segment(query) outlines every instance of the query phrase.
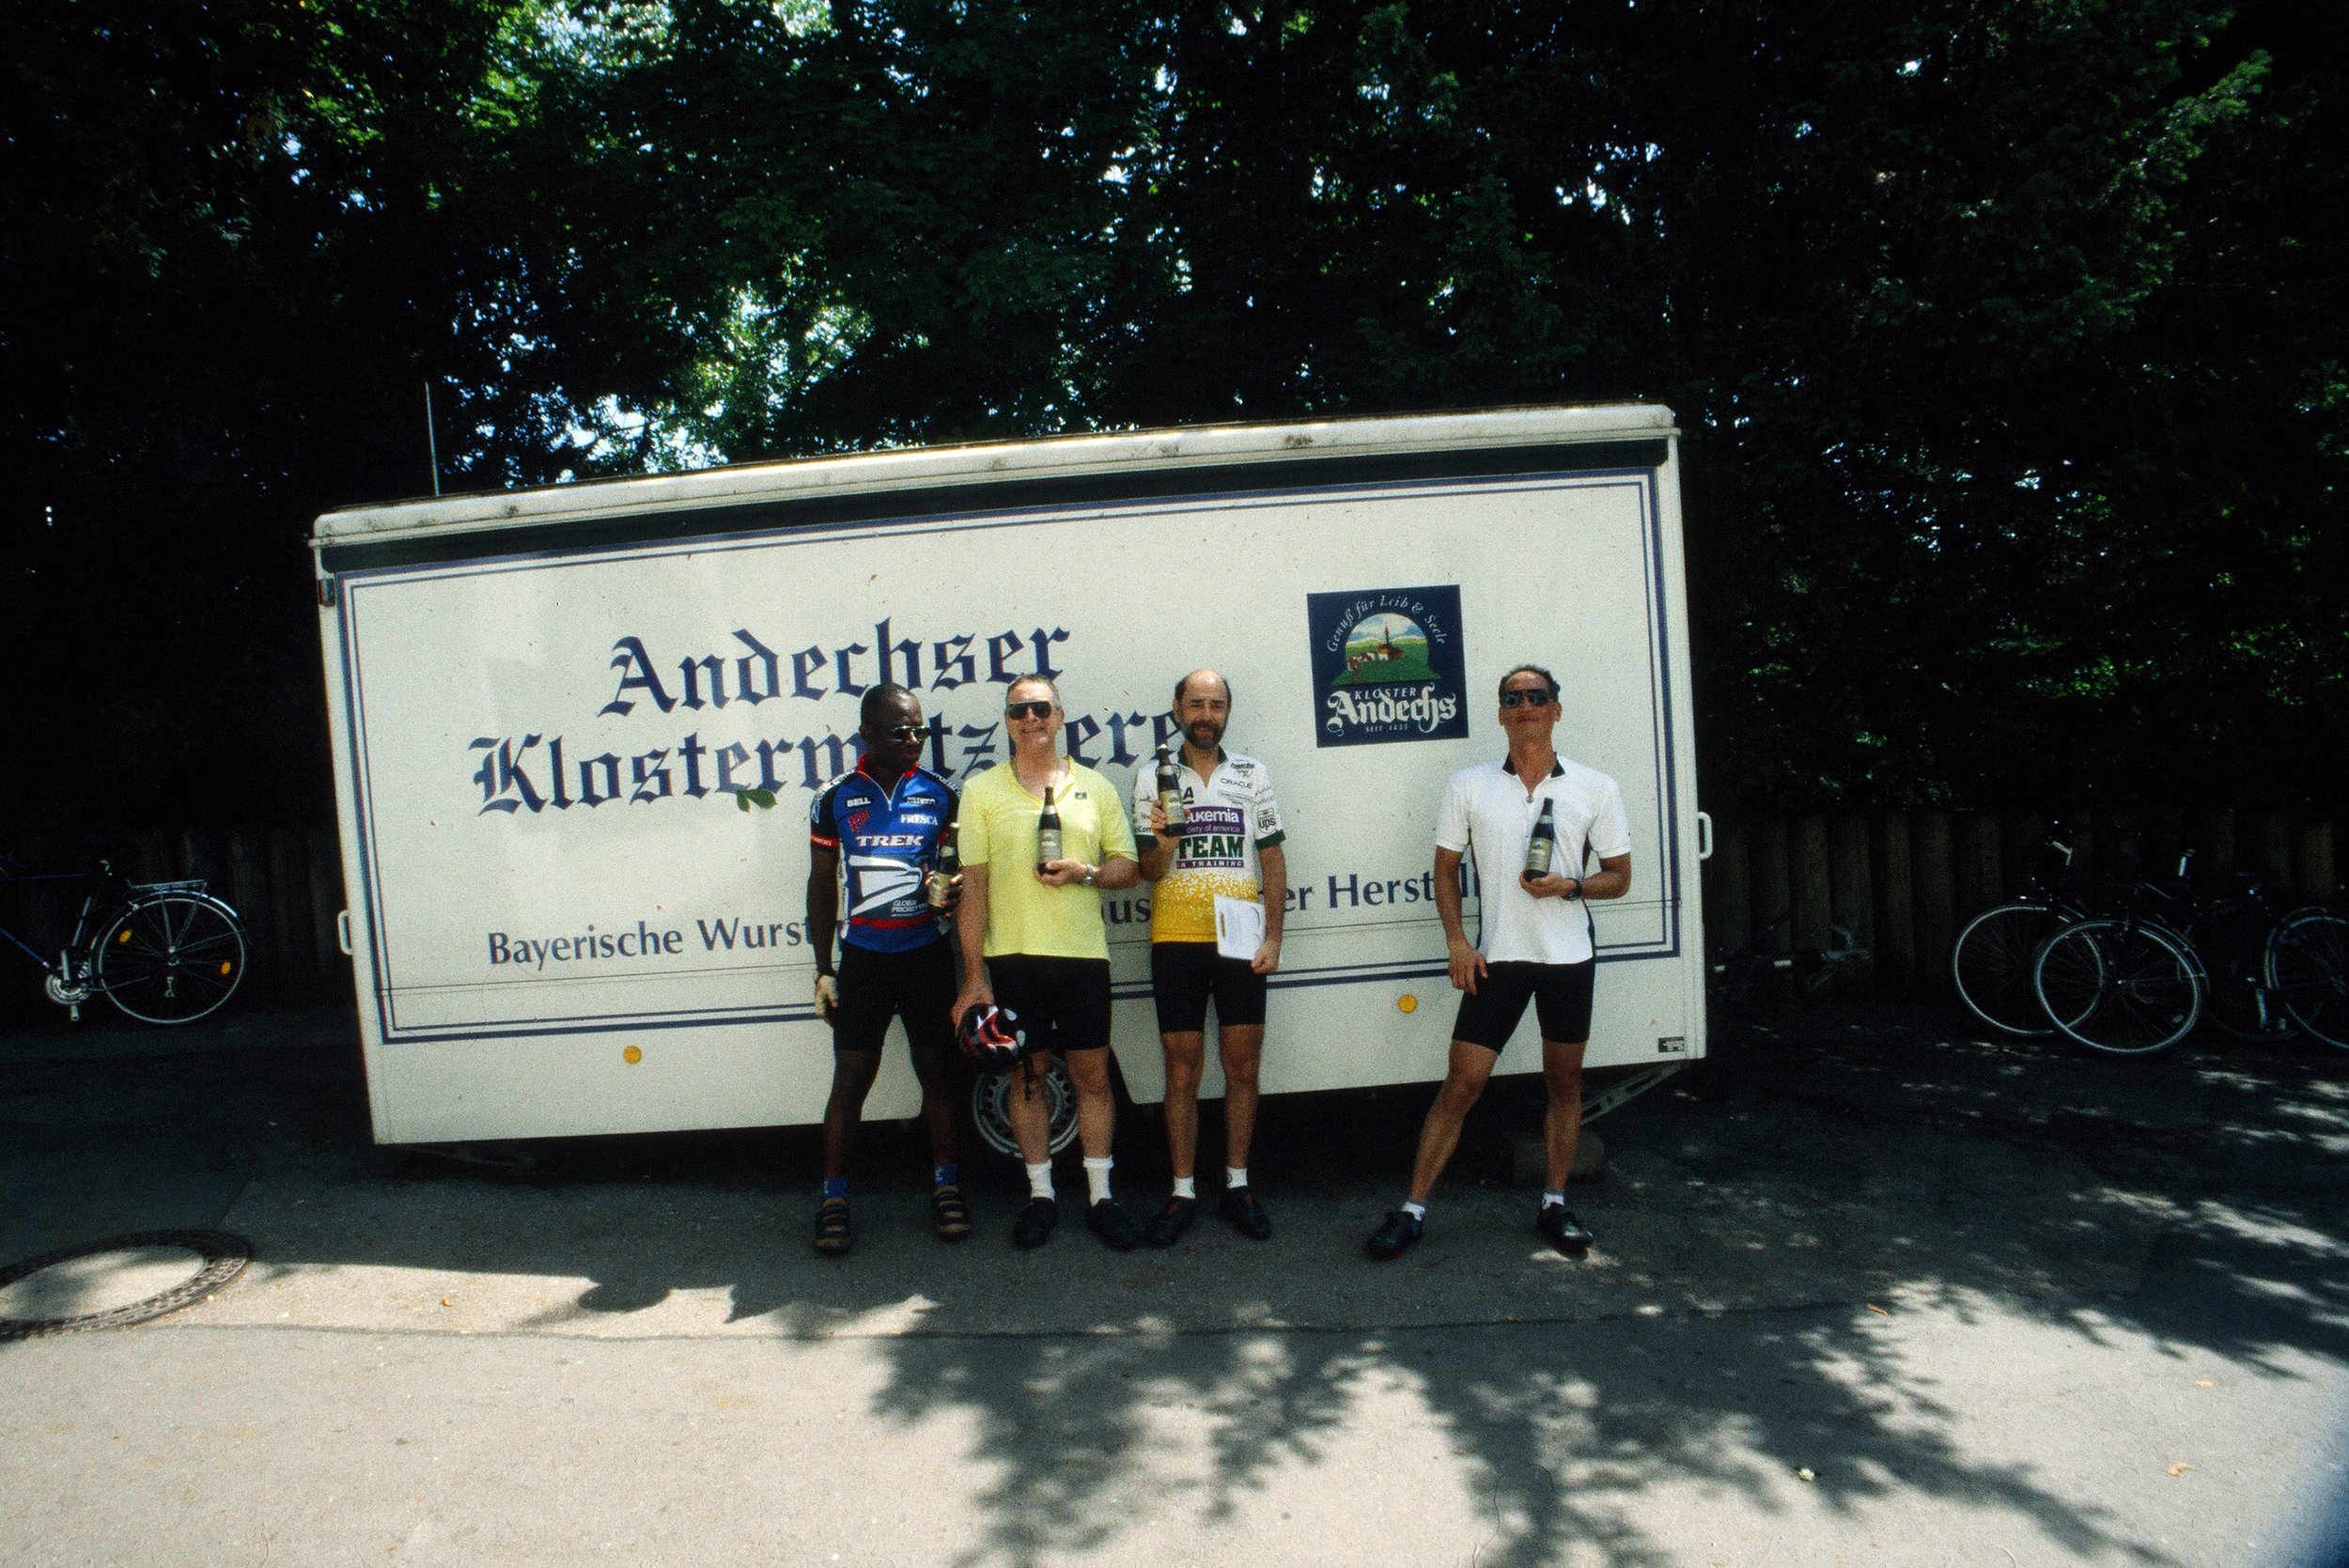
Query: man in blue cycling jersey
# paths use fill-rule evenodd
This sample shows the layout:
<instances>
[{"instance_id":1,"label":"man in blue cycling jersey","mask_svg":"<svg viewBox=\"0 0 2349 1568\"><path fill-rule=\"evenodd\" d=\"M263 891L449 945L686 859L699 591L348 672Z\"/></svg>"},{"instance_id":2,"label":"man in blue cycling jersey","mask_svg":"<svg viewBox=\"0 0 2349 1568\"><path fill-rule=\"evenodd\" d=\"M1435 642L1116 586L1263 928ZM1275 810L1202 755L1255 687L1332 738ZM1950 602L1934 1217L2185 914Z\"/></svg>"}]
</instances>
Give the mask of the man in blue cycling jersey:
<instances>
[{"instance_id":1,"label":"man in blue cycling jersey","mask_svg":"<svg viewBox=\"0 0 2349 1568\"><path fill-rule=\"evenodd\" d=\"M868 689L862 702L860 733L866 750L858 766L819 791L811 812L811 863L806 893L807 933L817 961L816 1001L833 1030L834 1073L822 1132L824 1185L817 1220L815 1248L829 1256L847 1252L851 1243L846 1179L847 1144L879 1069L884 1036L893 1016L904 1022L933 1156L932 1219L941 1239L960 1240L972 1234L971 1213L959 1190L956 1149L952 1007L962 979L958 955L940 912L926 901L925 880L959 805L953 786L917 763L926 733L918 698L904 686L887 683ZM835 930L841 949L836 969L832 958Z\"/></svg>"}]
</instances>

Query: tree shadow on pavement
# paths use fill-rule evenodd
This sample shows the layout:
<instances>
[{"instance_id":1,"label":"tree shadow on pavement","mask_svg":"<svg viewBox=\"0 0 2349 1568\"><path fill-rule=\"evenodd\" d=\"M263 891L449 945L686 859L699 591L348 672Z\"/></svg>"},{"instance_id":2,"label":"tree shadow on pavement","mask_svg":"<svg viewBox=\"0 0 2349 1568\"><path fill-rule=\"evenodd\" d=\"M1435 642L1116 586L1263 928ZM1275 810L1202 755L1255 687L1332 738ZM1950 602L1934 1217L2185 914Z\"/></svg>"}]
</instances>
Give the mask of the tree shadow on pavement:
<instances>
[{"instance_id":1,"label":"tree shadow on pavement","mask_svg":"<svg viewBox=\"0 0 2349 1568\"><path fill-rule=\"evenodd\" d=\"M1981 1432L1985 1409L2050 1410L2050 1432L2092 1432L2092 1414L2058 1410L2077 1361L2121 1339L2279 1383L2349 1361L2349 1283L2341 1215L2349 1104L2327 1062L2289 1047L2196 1050L2146 1062L2092 1062L2032 1042L1981 1041L1913 1009L1829 1014L1757 1045L1705 1094L1659 1091L1606 1121L1611 1174L1574 1199L1602 1240L1587 1262L1557 1258L1532 1235L1530 1201L1469 1157L1411 1255L1382 1267L1361 1258L1359 1241L1393 1198L1426 1090L1268 1103L1256 1168L1281 1229L1260 1245L1203 1221L1176 1249L1110 1255L1069 1213L1050 1245L1024 1255L1006 1245L1017 1168L972 1164L981 1235L954 1249L929 1239L911 1132L871 1128L858 1158L858 1250L835 1263L807 1250L813 1141L801 1131L549 1143L526 1176L369 1157L349 1069L275 1054L174 1059L111 1096L118 1062L0 1071L0 1130L98 1147L192 1133L186 1105L202 1102L221 1157L248 1181L231 1214L291 1291L311 1272L379 1267L433 1327L435 1278L544 1280L546 1296L475 1331L727 1334L856 1346L879 1371L866 1415L946 1442L971 1498L957 1561L1033 1563L1237 1529L1264 1560L1676 1563L1704 1547L1659 1522L1659 1501L1728 1502L1759 1518L1863 1517L1903 1497L1937 1499L2054 1555L2157 1564L2194 1561L2095 1481L2092 1460ZM1902 1326L2007 1324L2030 1358L1970 1387ZM1120 1194L1139 1207L1163 1188L1154 1126L1121 1126ZM1488 1124L1523 1113L1499 1094Z\"/></svg>"},{"instance_id":2,"label":"tree shadow on pavement","mask_svg":"<svg viewBox=\"0 0 2349 1568\"><path fill-rule=\"evenodd\" d=\"M1405 1532L1425 1489L1461 1491L1486 1533L1454 1542L1393 1541L1390 1560L1676 1562L1689 1544L1657 1538L1639 1501L1659 1489L1737 1495L1757 1514L1791 1515L1800 1489L1840 1514L1900 1494L1956 1500L1975 1516L2022 1522L2046 1552L2151 1563L2187 1562L2122 1505L2059 1480L2072 1455L1998 1458L1965 1432L1981 1393L1903 1348L1889 1321L1904 1312L2011 1318L2092 1346L2136 1335L2177 1358L2218 1357L2256 1377L2295 1379L2312 1358L2349 1363L2349 1293L2340 1204L2349 1106L2326 1062L2295 1050L2116 1065L1944 1033L1877 1015L1781 1042L1723 1101L1658 1097L1609 1122L1618 1175L1598 1203L1577 1197L1616 1261L1560 1269L1526 1244L1521 1197L1439 1202L1422 1250L1383 1270L1351 1255L1353 1236L1299 1242L1350 1324L1268 1331L1240 1322L1168 1333L1147 1313L1095 1322L1094 1336L1022 1351L960 1334L951 1304L885 1349L893 1374L878 1412L909 1422L952 1413L978 1421L970 1456L996 1467L983 1560L1038 1562L1107 1547L1125 1530L1247 1515L1262 1529L1299 1474L1350 1464L1358 1518L1315 1529ZM1373 1194L1392 1187L1409 1132L1408 1117L1316 1157L1322 1184ZM1493 1277L1480 1314L1428 1301L1430 1271L1476 1268L1481 1251ZM2015 1391L2027 1401L2065 1374L2020 1367Z\"/></svg>"}]
</instances>

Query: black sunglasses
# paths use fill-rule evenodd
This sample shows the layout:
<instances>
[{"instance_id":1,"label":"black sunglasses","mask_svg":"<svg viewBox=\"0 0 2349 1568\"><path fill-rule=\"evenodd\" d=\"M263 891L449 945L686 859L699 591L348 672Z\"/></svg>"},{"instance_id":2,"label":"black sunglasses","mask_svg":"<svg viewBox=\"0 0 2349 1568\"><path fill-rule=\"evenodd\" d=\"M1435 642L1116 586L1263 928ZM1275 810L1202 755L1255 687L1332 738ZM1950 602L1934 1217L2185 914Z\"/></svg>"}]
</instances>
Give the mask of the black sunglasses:
<instances>
[{"instance_id":1,"label":"black sunglasses","mask_svg":"<svg viewBox=\"0 0 2349 1568\"><path fill-rule=\"evenodd\" d=\"M1551 693L1545 690L1520 690L1504 691L1501 695L1501 705L1505 708L1521 706L1541 707L1548 705L1551 700Z\"/></svg>"},{"instance_id":2,"label":"black sunglasses","mask_svg":"<svg viewBox=\"0 0 2349 1568\"><path fill-rule=\"evenodd\" d=\"M913 724L894 724L881 727L880 733L891 738L900 740L908 740L919 738L926 733L925 726Z\"/></svg>"},{"instance_id":3,"label":"black sunglasses","mask_svg":"<svg viewBox=\"0 0 2349 1568\"><path fill-rule=\"evenodd\" d=\"M1030 701L1007 703L1004 712L1007 719L1037 719L1049 717L1053 708L1053 704L1048 700Z\"/></svg>"}]
</instances>

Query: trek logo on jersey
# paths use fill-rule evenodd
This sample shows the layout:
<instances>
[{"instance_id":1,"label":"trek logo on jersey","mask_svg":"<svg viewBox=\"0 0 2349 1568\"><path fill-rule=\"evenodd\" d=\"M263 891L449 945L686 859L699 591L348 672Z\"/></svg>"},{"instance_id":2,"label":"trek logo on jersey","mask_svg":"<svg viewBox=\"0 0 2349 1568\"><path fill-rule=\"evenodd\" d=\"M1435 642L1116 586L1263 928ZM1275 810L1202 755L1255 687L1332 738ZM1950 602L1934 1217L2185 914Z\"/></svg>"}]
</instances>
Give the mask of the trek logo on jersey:
<instances>
[{"instance_id":1,"label":"trek logo on jersey","mask_svg":"<svg viewBox=\"0 0 2349 1568\"><path fill-rule=\"evenodd\" d=\"M1322 747L1462 737L1468 730L1464 688L1465 655L1460 628L1459 588L1455 584L1307 595L1309 634L1317 712L1316 741Z\"/></svg>"}]
</instances>

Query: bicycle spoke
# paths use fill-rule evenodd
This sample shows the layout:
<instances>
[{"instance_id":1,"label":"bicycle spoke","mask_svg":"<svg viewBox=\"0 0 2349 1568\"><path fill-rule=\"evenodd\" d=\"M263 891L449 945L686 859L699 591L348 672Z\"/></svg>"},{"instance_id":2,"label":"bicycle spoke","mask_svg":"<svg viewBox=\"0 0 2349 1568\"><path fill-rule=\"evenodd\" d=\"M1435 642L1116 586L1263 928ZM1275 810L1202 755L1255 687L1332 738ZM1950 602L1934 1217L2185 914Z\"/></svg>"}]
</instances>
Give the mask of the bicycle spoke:
<instances>
[{"instance_id":1,"label":"bicycle spoke","mask_svg":"<svg viewBox=\"0 0 2349 1568\"><path fill-rule=\"evenodd\" d=\"M2275 1041L2290 1038L2296 1031L2288 1015L2267 989L2263 968L2264 952L2274 922L2263 904L2248 898L2211 905L2200 910L2185 933L2208 979L2207 1009L2209 1020L2225 1033L2246 1040Z\"/></svg>"},{"instance_id":2,"label":"bicycle spoke","mask_svg":"<svg viewBox=\"0 0 2349 1568\"><path fill-rule=\"evenodd\" d=\"M2200 1016L2202 990L2192 960L2182 941L2152 927L2108 920L2080 923L2061 932L2043 948L2036 965L2035 985L2049 1015L2064 1033L2087 1047L2117 1054L2141 1054L2163 1048L2187 1034Z\"/></svg>"},{"instance_id":3,"label":"bicycle spoke","mask_svg":"<svg viewBox=\"0 0 2349 1568\"><path fill-rule=\"evenodd\" d=\"M242 945L233 931L223 929L210 936L199 938L179 944L178 952L182 955Z\"/></svg>"},{"instance_id":4,"label":"bicycle spoke","mask_svg":"<svg viewBox=\"0 0 2349 1568\"><path fill-rule=\"evenodd\" d=\"M2046 905L2020 903L1995 908L1973 919L1961 933L1952 951L1952 974L1960 998L1975 1015L1996 1029L2015 1034L2044 1035L2051 1031L2032 986L2032 959L2043 940L2055 928L2056 916Z\"/></svg>"},{"instance_id":5,"label":"bicycle spoke","mask_svg":"<svg viewBox=\"0 0 2349 1568\"><path fill-rule=\"evenodd\" d=\"M166 1024L187 1022L206 1016L224 1003L241 982L245 953L244 938L232 918L216 903L181 893L146 895L121 913L96 944L91 957L97 985L121 1011L144 1021Z\"/></svg>"},{"instance_id":6,"label":"bicycle spoke","mask_svg":"<svg viewBox=\"0 0 2349 1568\"><path fill-rule=\"evenodd\" d=\"M2288 917L2271 939L2266 958L2270 983L2291 1017L2316 1039L2341 1048L2349 1048L2349 920L2326 910L2311 909Z\"/></svg>"}]
</instances>

